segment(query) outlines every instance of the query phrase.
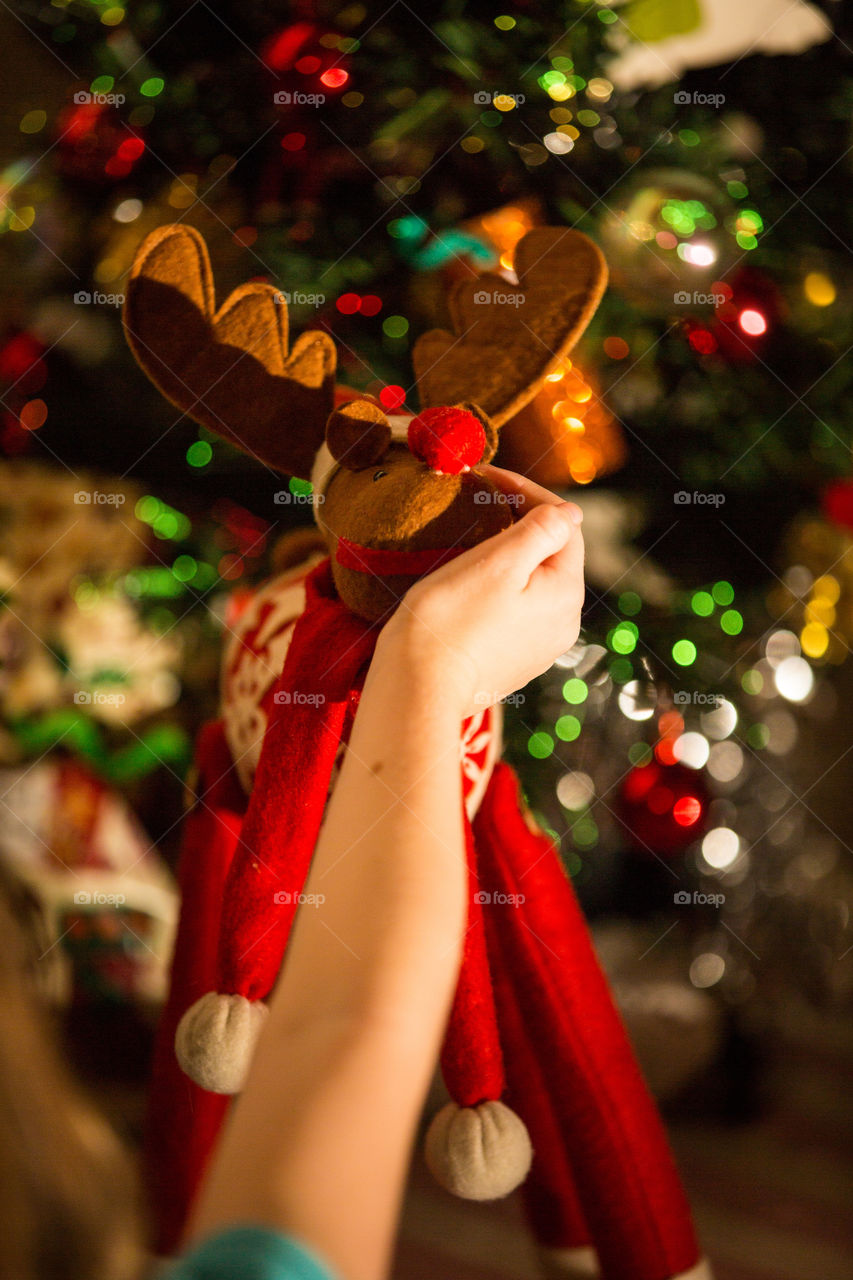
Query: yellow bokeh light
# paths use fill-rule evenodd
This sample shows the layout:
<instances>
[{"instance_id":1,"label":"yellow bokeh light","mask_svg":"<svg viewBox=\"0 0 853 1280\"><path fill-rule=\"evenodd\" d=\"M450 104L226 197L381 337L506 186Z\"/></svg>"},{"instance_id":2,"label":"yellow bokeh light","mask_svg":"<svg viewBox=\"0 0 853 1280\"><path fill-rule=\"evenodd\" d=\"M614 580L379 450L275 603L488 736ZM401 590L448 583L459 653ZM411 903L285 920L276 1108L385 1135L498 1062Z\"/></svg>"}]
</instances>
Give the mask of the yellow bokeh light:
<instances>
[{"instance_id":1,"label":"yellow bokeh light","mask_svg":"<svg viewBox=\"0 0 853 1280\"><path fill-rule=\"evenodd\" d=\"M564 84L555 84L548 87L547 92L551 99L558 102L565 101L575 96L575 90L571 85Z\"/></svg>"},{"instance_id":2,"label":"yellow bokeh light","mask_svg":"<svg viewBox=\"0 0 853 1280\"><path fill-rule=\"evenodd\" d=\"M800 642L803 652L806 656L814 659L822 657L826 652L829 642L829 636L826 628L817 622L810 622L803 629L800 636Z\"/></svg>"},{"instance_id":3,"label":"yellow bokeh light","mask_svg":"<svg viewBox=\"0 0 853 1280\"><path fill-rule=\"evenodd\" d=\"M807 300L815 306L823 307L831 305L835 301L837 294L836 288L828 276L821 272L810 272L805 278L803 288Z\"/></svg>"},{"instance_id":4,"label":"yellow bokeh light","mask_svg":"<svg viewBox=\"0 0 853 1280\"><path fill-rule=\"evenodd\" d=\"M824 575L815 580L813 587L813 593L815 597L824 597L830 605L835 605L840 597L840 586L837 580L830 575Z\"/></svg>"},{"instance_id":5,"label":"yellow bokeh light","mask_svg":"<svg viewBox=\"0 0 853 1280\"><path fill-rule=\"evenodd\" d=\"M514 97L504 94L494 96L492 106L500 112L508 112L514 109L517 105Z\"/></svg>"},{"instance_id":6,"label":"yellow bokeh light","mask_svg":"<svg viewBox=\"0 0 853 1280\"><path fill-rule=\"evenodd\" d=\"M834 624L836 614L834 606L826 597L816 597L807 604L805 610L805 617L807 622L816 622L825 627L830 627Z\"/></svg>"}]
</instances>

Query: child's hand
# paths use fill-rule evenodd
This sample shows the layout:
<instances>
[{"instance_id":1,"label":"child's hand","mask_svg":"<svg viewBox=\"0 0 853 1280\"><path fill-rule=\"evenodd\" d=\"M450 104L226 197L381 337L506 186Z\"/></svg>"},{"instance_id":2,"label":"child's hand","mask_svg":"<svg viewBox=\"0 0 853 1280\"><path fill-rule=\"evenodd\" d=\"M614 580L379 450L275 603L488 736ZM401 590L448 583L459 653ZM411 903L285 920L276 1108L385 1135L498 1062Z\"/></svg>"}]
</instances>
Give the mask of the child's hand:
<instances>
[{"instance_id":1,"label":"child's hand","mask_svg":"<svg viewBox=\"0 0 853 1280\"><path fill-rule=\"evenodd\" d=\"M424 678L458 701L463 717L512 693L545 670L577 640L584 597L582 515L579 508L517 474L487 465L479 469L517 504L518 520L513 526L469 550L413 585L382 632L377 650L394 662L404 662L414 678Z\"/></svg>"}]
</instances>

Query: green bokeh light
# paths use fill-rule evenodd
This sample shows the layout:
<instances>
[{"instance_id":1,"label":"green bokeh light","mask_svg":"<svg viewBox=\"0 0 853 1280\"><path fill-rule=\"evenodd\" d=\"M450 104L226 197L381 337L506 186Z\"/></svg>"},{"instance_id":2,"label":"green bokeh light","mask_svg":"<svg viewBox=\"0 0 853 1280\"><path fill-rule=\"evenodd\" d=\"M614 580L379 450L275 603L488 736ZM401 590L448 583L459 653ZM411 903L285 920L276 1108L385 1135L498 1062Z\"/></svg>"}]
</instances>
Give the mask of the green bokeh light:
<instances>
[{"instance_id":1,"label":"green bokeh light","mask_svg":"<svg viewBox=\"0 0 853 1280\"><path fill-rule=\"evenodd\" d=\"M569 742L573 741L579 737L581 730L581 722L575 715L563 715L557 719L554 728L556 734L562 741Z\"/></svg>"},{"instance_id":2,"label":"green bokeh light","mask_svg":"<svg viewBox=\"0 0 853 1280\"><path fill-rule=\"evenodd\" d=\"M697 654L696 646L690 641L686 639L681 639L676 641L672 648L672 658L679 666L689 666L695 661Z\"/></svg>"},{"instance_id":3,"label":"green bokeh light","mask_svg":"<svg viewBox=\"0 0 853 1280\"><path fill-rule=\"evenodd\" d=\"M565 701L571 704L576 705L583 703L586 699L588 695L588 687L585 681L579 678L575 677L570 679L563 685L562 695Z\"/></svg>"},{"instance_id":4,"label":"green bokeh light","mask_svg":"<svg viewBox=\"0 0 853 1280\"><path fill-rule=\"evenodd\" d=\"M548 733L544 731L537 731L531 735L528 740L527 747L529 754L536 759L545 759L551 755L555 745L552 736Z\"/></svg>"},{"instance_id":5,"label":"green bokeh light","mask_svg":"<svg viewBox=\"0 0 853 1280\"><path fill-rule=\"evenodd\" d=\"M393 315L386 318L383 323L382 328L386 336L396 339L404 337L407 333L409 329L409 322L405 317L397 315Z\"/></svg>"},{"instance_id":6,"label":"green bokeh light","mask_svg":"<svg viewBox=\"0 0 853 1280\"><path fill-rule=\"evenodd\" d=\"M201 468L209 464L213 456L213 451L211 446L206 440L198 440L189 446L186 453L186 458L189 465L196 468Z\"/></svg>"},{"instance_id":7,"label":"green bokeh light","mask_svg":"<svg viewBox=\"0 0 853 1280\"><path fill-rule=\"evenodd\" d=\"M628 621L622 621L609 633L607 641L610 648L618 654L629 654L636 648L639 632L635 623Z\"/></svg>"}]
</instances>

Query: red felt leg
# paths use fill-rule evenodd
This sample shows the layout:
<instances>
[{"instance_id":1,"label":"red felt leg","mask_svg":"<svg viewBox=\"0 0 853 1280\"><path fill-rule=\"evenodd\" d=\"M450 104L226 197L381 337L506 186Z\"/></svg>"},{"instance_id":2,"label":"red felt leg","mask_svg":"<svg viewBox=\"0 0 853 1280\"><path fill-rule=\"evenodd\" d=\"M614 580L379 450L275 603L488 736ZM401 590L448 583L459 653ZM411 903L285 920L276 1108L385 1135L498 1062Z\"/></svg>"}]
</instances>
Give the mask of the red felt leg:
<instances>
[{"instance_id":1,"label":"red felt leg","mask_svg":"<svg viewBox=\"0 0 853 1280\"><path fill-rule=\"evenodd\" d=\"M494 895L524 895L523 907L493 902L494 930L506 959L574 1169L577 1189L606 1280L665 1280L693 1268L699 1257L689 1209L659 1116L642 1079L592 947L587 928L570 883L549 840L530 831L521 814L517 780L507 765L498 765L477 824L488 840L490 855L480 868L484 887Z\"/></svg>"},{"instance_id":2,"label":"red felt leg","mask_svg":"<svg viewBox=\"0 0 853 1280\"><path fill-rule=\"evenodd\" d=\"M169 1254L177 1248L189 1206L227 1108L228 1098L202 1090L182 1072L174 1055L175 1026L191 1003L214 986L222 890L239 836L245 798L237 783L220 722L205 725L200 734L196 752L198 803L185 820L178 875L182 904L172 963L169 994L156 1034L145 1138L144 1167L155 1237L153 1246L159 1254Z\"/></svg>"},{"instance_id":3,"label":"red felt leg","mask_svg":"<svg viewBox=\"0 0 853 1280\"><path fill-rule=\"evenodd\" d=\"M467 928L459 977L441 1054L442 1075L451 1098L462 1107L471 1107L485 1100L499 1100L504 1090L504 1071L486 950L475 847L470 824L466 817L465 824L469 895Z\"/></svg>"},{"instance_id":4,"label":"red felt leg","mask_svg":"<svg viewBox=\"0 0 853 1280\"><path fill-rule=\"evenodd\" d=\"M530 1173L521 1190L529 1220L537 1240L548 1248L575 1249L590 1245L590 1235L583 1214L566 1148L549 1092L525 1010L520 1004L513 974L502 949L498 917L490 904L484 907L486 939L507 1080L506 1101L523 1120L531 1138L534 1155ZM481 825L474 821L480 864L486 865L490 857L489 842L495 835L487 820Z\"/></svg>"},{"instance_id":5,"label":"red felt leg","mask_svg":"<svg viewBox=\"0 0 853 1280\"><path fill-rule=\"evenodd\" d=\"M452 1193L473 1200L490 1200L505 1197L523 1182L529 1171L532 1153L529 1136L522 1120L500 1099L506 1085L486 951L480 890L473 837L468 819L464 817L469 889L468 921L458 981L441 1055L444 1078L452 1101L434 1116L425 1139L426 1161L439 1183Z\"/></svg>"}]
</instances>

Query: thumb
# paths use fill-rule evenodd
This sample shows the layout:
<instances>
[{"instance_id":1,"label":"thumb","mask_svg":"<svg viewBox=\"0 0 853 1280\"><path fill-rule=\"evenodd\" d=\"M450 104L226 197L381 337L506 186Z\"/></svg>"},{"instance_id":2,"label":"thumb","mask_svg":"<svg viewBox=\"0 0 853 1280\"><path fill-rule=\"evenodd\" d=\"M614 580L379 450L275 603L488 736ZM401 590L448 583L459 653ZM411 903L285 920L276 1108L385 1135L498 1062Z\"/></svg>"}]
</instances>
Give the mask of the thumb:
<instances>
[{"instance_id":1,"label":"thumb","mask_svg":"<svg viewBox=\"0 0 853 1280\"><path fill-rule=\"evenodd\" d=\"M569 503L543 503L532 508L518 521L493 539L495 563L523 586L542 562L563 549L574 534L577 527L578 509Z\"/></svg>"}]
</instances>

